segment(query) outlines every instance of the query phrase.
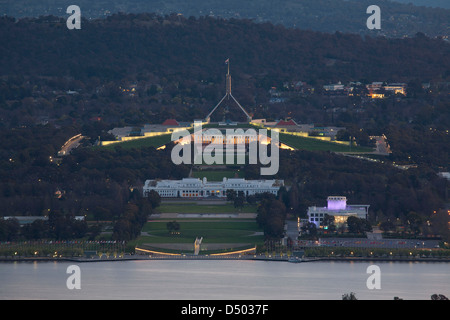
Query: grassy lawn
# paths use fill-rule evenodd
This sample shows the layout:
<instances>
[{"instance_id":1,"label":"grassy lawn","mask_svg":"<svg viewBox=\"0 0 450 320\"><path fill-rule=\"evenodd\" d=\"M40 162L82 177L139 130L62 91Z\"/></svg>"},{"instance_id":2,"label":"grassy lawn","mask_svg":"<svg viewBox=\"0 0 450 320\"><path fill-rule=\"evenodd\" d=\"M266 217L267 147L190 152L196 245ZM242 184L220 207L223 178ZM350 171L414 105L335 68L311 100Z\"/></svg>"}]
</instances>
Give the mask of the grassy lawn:
<instances>
[{"instance_id":1,"label":"grassy lawn","mask_svg":"<svg viewBox=\"0 0 450 320\"><path fill-rule=\"evenodd\" d=\"M259 243L263 241L263 235L252 235L256 232L262 231L258 227L256 221L237 221L233 220L229 221L217 220L176 220L180 225L180 234L169 234L166 224L170 220L160 220L156 221L148 222L144 225L143 232L148 232L149 236L141 236L138 242L156 246L161 243L194 243L196 237L203 237L203 243Z\"/></svg>"},{"instance_id":2,"label":"grassy lawn","mask_svg":"<svg viewBox=\"0 0 450 320\"><path fill-rule=\"evenodd\" d=\"M217 205L200 205L189 203L184 203L180 204L176 203L169 203L163 204L155 210L161 213L256 213L257 208L256 205L250 205L246 204L242 209L235 208L233 204Z\"/></svg>"},{"instance_id":3,"label":"grassy lawn","mask_svg":"<svg viewBox=\"0 0 450 320\"><path fill-rule=\"evenodd\" d=\"M352 146L352 147L331 142L316 139L297 136L287 134L279 133L280 142L281 142L286 144L296 149L302 150L317 151L347 152L360 152L362 153L367 152L371 152L374 150L372 148L356 146Z\"/></svg>"},{"instance_id":4,"label":"grassy lawn","mask_svg":"<svg viewBox=\"0 0 450 320\"><path fill-rule=\"evenodd\" d=\"M331 142L310 138L303 137L280 133L279 135L280 141L296 149L304 150L317 151L347 152L357 152L364 153L373 152L372 148L356 146L352 146L352 147ZM171 142L171 133L157 136L122 142L100 147L107 150L113 150L117 146L127 149L147 147L153 146L157 148ZM234 177L234 172L226 173L229 177ZM219 179L212 172L211 175L214 179ZM247 163L247 157L244 162ZM238 162L235 158L235 164ZM225 155L224 157L224 164L225 162Z\"/></svg>"},{"instance_id":5,"label":"grassy lawn","mask_svg":"<svg viewBox=\"0 0 450 320\"><path fill-rule=\"evenodd\" d=\"M114 150L116 146L117 147L120 147L126 149L138 148L147 147L153 147L157 148L163 145L167 144L171 142L171 134L166 134L158 136L145 138L143 138L129 141L121 142L104 146L100 147L107 150Z\"/></svg>"}]
</instances>

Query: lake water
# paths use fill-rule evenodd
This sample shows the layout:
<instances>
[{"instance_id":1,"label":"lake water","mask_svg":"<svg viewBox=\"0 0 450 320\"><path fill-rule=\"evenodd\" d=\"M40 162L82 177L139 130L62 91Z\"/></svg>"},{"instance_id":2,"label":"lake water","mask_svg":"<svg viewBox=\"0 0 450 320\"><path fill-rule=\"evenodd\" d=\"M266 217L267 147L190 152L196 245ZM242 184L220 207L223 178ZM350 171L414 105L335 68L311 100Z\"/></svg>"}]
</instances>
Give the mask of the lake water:
<instances>
[{"instance_id":1,"label":"lake water","mask_svg":"<svg viewBox=\"0 0 450 320\"><path fill-rule=\"evenodd\" d=\"M450 297L450 263L410 262L382 262L374 263L380 267L381 289L368 289L366 283L369 276L366 269L372 264L368 262L320 262L294 263L266 261L178 260L145 260L143 261L125 261L80 263L58 262L20 262L0 263L0 299L123 299L208 300L341 300L344 293L354 292L359 300L391 300L396 296L408 300L429 300L432 294L437 293ZM67 267L74 264L80 267L80 289L68 289L66 283L71 274L66 273Z\"/></svg>"}]
</instances>

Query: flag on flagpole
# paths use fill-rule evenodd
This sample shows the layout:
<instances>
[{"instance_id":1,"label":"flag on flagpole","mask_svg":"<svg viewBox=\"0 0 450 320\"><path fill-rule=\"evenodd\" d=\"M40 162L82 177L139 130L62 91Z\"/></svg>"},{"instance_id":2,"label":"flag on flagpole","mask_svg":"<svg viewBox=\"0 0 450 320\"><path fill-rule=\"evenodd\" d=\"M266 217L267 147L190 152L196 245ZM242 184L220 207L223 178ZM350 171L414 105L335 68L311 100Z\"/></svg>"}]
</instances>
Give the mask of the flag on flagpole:
<instances>
[{"instance_id":1,"label":"flag on flagpole","mask_svg":"<svg viewBox=\"0 0 450 320\"><path fill-rule=\"evenodd\" d=\"M229 58L224 62L227 64L229 63Z\"/></svg>"}]
</instances>

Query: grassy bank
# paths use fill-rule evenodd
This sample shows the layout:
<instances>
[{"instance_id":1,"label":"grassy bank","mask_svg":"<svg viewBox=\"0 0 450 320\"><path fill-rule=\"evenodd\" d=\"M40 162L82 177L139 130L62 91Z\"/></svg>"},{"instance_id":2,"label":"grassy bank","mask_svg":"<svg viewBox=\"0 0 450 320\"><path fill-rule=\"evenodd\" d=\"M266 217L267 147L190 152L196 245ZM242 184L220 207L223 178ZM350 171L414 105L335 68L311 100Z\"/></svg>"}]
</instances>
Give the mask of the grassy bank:
<instances>
[{"instance_id":1,"label":"grassy bank","mask_svg":"<svg viewBox=\"0 0 450 320\"><path fill-rule=\"evenodd\" d=\"M118 147L125 149L142 148L149 147L153 147L157 148L162 146L171 142L171 134L163 134L163 135L145 138L115 143L104 146L96 147L107 150L113 150Z\"/></svg>"},{"instance_id":2,"label":"grassy bank","mask_svg":"<svg viewBox=\"0 0 450 320\"><path fill-rule=\"evenodd\" d=\"M299 150L318 151L344 152L355 152L364 153L373 152L372 148L357 146L349 146L341 144L310 138L280 133L279 136L280 142Z\"/></svg>"},{"instance_id":3,"label":"grassy bank","mask_svg":"<svg viewBox=\"0 0 450 320\"><path fill-rule=\"evenodd\" d=\"M203 243L241 243L258 241L262 239L260 236L254 236L255 233L261 231L255 221L238 221L234 220L228 221L218 220L217 219L204 221L194 220L177 220L180 227L177 234L170 234L167 228L167 220L156 221L148 222L144 225L143 232L148 234L148 236L142 236L140 240L145 240L152 243L193 243L196 237L203 237Z\"/></svg>"}]
</instances>

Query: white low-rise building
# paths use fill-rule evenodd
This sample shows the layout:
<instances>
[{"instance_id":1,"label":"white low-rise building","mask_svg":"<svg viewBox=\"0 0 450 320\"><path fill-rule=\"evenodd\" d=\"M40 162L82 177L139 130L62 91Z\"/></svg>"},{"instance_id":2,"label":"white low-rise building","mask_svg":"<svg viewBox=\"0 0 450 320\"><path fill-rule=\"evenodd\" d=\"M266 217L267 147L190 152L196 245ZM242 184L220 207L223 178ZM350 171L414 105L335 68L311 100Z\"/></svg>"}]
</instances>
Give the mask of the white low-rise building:
<instances>
[{"instance_id":1,"label":"white low-rise building","mask_svg":"<svg viewBox=\"0 0 450 320\"><path fill-rule=\"evenodd\" d=\"M235 192L243 191L245 196L268 192L276 195L281 187L285 185L283 180L247 180L240 178L223 178L223 181L216 181L208 182L206 178L201 179L197 178L184 178L181 180L146 180L143 189L143 195L146 197L151 190L155 191L163 198L202 198L211 197L226 198L226 191L229 189L237 191Z\"/></svg>"},{"instance_id":2,"label":"white low-rise building","mask_svg":"<svg viewBox=\"0 0 450 320\"><path fill-rule=\"evenodd\" d=\"M327 207L319 207L313 206L308 208L308 212L307 213L309 222L314 223L318 227L319 227L326 215L333 216L335 220L334 223L337 227L343 224L347 221L348 217L353 216L364 219L367 219L369 205L347 205L347 198L343 196L329 196L327 199Z\"/></svg>"}]
</instances>

